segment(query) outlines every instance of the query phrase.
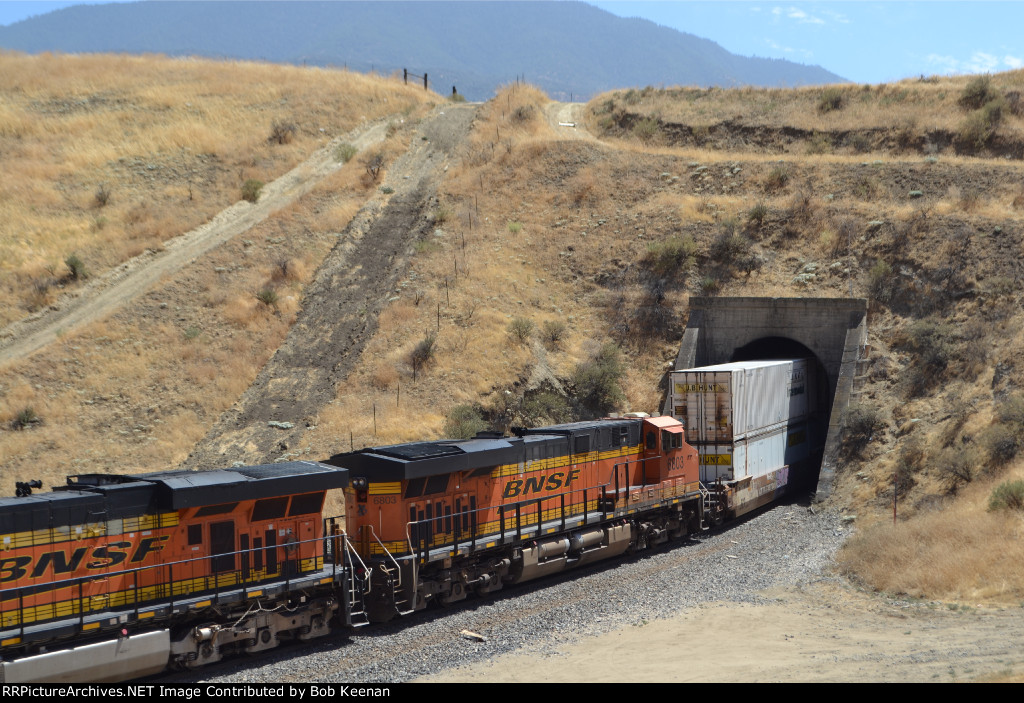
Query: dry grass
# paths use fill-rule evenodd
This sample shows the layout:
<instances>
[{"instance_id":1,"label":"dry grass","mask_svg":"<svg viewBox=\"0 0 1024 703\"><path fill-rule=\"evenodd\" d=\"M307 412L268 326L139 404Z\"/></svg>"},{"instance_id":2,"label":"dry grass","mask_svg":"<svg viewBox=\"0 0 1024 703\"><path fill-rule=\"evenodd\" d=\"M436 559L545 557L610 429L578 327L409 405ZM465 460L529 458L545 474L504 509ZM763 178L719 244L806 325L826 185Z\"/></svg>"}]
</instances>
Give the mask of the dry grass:
<instances>
[{"instance_id":1,"label":"dry grass","mask_svg":"<svg viewBox=\"0 0 1024 703\"><path fill-rule=\"evenodd\" d=\"M9 303L0 309L0 327L50 303L69 282L63 279L62 261L76 252L95 276L200 224L239 198L240 185L250 178L268 182L288 170L319 145L367 120L412 109L432 96L397 82L343 71L249 63L149 57L86 55L74 56L0 54L0 163L5 176L0 186L0 292ZM288 145L269 142L274 121L294 123L299 128ZM110 196L105 206L95 196L102 187Z\"/></svg>"},{"instance_id":2,"label":"dry grass","mask_svg":"<svg viewBox=\"0 0 1024 703\"><path fill-rule=\"evenodd\" d=\"M996 482L984 482L973 487L945 509L922 512L893 526L891 521L880 520L864 528L848 542L838 556L839 566L876 590L938 600L966 603L991 602L1017 605L1024 600L1024 515L1010 511L988 512L986 508L989 495ZM1015 474L1018 478L1024 474L1018 470Z\"/></svg>"},{"instance_id":3,"label":"dry grass","mask_svg":"<svg viewBox=\"0 0 1024 703\"><path fill-rule=\"evenodd\" d=\"M924 79L907 79L894 84L821 86L795 89L757 88L726 89L718 88L671 88L662 90L614 91L597 96L590 103L593 112L605 114L618 109L645 116L657 116L662 122L690 125L713 125L729 121L754 126L771 126L784 125L806 130L858 130L906 125L916 128L955 130L964 119L965 111L957 102L972 77L936 77ZM1020 91L1024 83L1024 69L992 75L992 84L999 92ZM843 101L838 109L822 111L819 107L825 92L835 92ZM1014 116L1004 128L1011 134L1020 134L1024 127L1018 116ZM608 100L612 102L611 111L607 109Z\"/></svg>"}]
</instances>

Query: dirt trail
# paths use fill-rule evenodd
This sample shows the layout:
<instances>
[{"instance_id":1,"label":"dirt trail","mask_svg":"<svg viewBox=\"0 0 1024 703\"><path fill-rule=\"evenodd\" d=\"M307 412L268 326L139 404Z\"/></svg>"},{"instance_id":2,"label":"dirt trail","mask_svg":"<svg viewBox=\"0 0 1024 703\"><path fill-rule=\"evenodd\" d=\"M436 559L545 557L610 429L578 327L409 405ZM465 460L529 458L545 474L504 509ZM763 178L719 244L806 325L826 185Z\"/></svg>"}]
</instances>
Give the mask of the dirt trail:
<instances>
[{"instance_id":1,"label":"dirt trail","mask_svg":"<svg viewBox=\"0 0 1024 703\"><path fill-rule=\"evenodd\" d=\"M556 131L561 139L583 139L596 141L595 137L587 130L583 120L585 103L571 103L551 102L546 109L546 117L552 129Z\"/></svg>"},{"instance_id":2,"label":"dirt trail","mask_svg":"<svg viewBox=\"0 0 1024 703\"><path fill-rule=\"evenodd\" d=\"M0 331L0 365L27 356L54 341L62 334L107 316L132 299L144 293L163 277L173 274L206 252L255 226L272 214L306 194L325 177L342 166L333 155L338 143L349 142L361 151L382 141L386 136L388 120L383 119L362 126L322 147L305 161L263 188L258 203L241 201L224 210L207 223L166 243L162 251L148 251L126 262L74 292L67 294L46 310L12 324Z\"/></svg>"},{"instance_id":3,"label":"dirt trail","mask_svg":"<svg viewBox=\"0 0 1024 703\"><path fill-rule=\"evenodd\" d=\"M452 150L461 143L476 112L476 105L447 106L423 120L409 150L388 169L385 185L394 191L390 196L374 198L360 210L305 291L302 311L286 340L235 406L227 411L187 458L184 467L202 469L220 467L228 463L263 463L283 458L295 451L306 429L315 425L317 413L336 396L338 384L349 374L376 328L376 321L405 271L414 242L433 226L430 210L435 206L434 193ZM294 427L268 426L269 422L291 423Z\"/></svg>"},{"instance_id":4,"label":"dirt trail","mask_svg":"<svg viewBox=\"0 0 1024 703\"><path fill-rule=\"evenodd\" d=\"M709 603L669 619L645 622L595 637L559 644L555 656L538 657L528 652L506 655L485 663L474 664L423 679L428 682L886 682L947 682L981 680L1018 680L1024 673L1024 655L1019 647L1024 635L1024 612L1020 608L952 610L940 604L895 601L851 591L830 582L820 582L805 589L789 589L769 594L771 603ZM608 666L613 662L628 662L628 666Z\"/></svg>"}]
</instances>

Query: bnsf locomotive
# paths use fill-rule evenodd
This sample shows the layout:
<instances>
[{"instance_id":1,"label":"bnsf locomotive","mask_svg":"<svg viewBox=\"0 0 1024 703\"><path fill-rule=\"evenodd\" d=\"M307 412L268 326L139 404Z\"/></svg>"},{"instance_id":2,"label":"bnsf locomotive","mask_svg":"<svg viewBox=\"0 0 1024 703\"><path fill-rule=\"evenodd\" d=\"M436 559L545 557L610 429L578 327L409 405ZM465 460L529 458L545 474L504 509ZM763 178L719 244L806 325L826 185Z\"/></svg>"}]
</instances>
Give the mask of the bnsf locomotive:
<instances>
[{"instance_id":1,"label":"bnsf locomotive","mask_svg":"<svg viewBox=\"0 0 1024 703\"><path fill-rule=\"evenodd\" d=\"M307 639L327 634L331 625L358 626L418 610L432 602L447 603L650 546L697 531L734 513L735 484L701 482L698 452L684 439L684 425L674 418L639 415L516 431L513 437L482 434L473 439L423 442L372 448L334 456L324 463L296 462L204 472L175 471L131 476L87 475L68 478L68 485L49 493L0 500L0 678L6 682L120 680L156 673L169 666L189 668L213 662L232 652L259 652L288 639ZM325 492L344 489L346 518L323 518Z\"/></svg>"}]
</instances>

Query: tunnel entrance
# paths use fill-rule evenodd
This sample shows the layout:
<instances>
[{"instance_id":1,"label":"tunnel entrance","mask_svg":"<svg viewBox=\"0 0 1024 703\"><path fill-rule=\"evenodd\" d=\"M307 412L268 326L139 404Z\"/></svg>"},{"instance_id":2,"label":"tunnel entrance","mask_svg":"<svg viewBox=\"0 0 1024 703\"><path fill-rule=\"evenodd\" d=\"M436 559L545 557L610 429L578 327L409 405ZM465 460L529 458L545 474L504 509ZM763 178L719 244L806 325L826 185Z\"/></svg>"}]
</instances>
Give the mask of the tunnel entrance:
<instances>
[{"instance_id":1,"label":"tunnel entrance","mask_svg":"<svg viewBox=\"0 0 1024 703\"><path fill-rule=\"evenodd\" d=\"M814 352L805 345L795 340L778 336L770 336L757 339L735 349L728 361L732 362L779 359L808 359L808 376L812 379L808 389L814 394L811 406L815 410L810 414L808 432L812 447L805 465L793 473L804 479L797 489L802 490L814 489L817 485L819 470L821 466L828 429L828 424L833 398L833 390L823 365Z\"/></svg>"},{"instance_id":2,"label":"tunnel entrance","mask_svg":"<svg viewBox=\"0 0 1024 703\"><path fill-rule=\"evenodd\" d=\"M813 359L818 411L814 419L815 446L819 447L805 473L815 482L815 500L820 501L830 495L842 437L842 415L855 392L854 384L859 362L867 356L867 301L862 299L782 298L731 298L691 297L690 314L674 369L679 370L728 362L790 358Z\"/></svg>"}]
</instances>

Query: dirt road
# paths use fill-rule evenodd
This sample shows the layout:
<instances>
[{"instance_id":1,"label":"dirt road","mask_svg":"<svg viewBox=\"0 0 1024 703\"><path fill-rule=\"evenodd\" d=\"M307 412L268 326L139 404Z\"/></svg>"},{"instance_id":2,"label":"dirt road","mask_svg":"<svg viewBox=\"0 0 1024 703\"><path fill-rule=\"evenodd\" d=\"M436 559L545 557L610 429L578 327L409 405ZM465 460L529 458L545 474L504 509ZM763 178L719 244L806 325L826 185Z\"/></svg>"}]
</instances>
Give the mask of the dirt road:
<instances>
[{"instance_id":1,"label":"dirt road","mask_svg":"<svg viewBox=\"0 0 1024 703\"><path fill-rule=\"evenodd\" d=\"M373 198L357 214L304 293L303 308L288 337L233 409L226 412L184 463L187 468L212 468L230 462L263 463L279 458L297 446L308 426L314 426L316 414L336 396L337 388L352 369L376 328L377 318L404 273L415 242L434 226L429 213L435 202L433 196L451 151L462 141L476 112L475 105L448 106L438 110L422 123L409 151L389 168L385 184L394 194ZM268 421L294 424L292 428L268 428Z\"/></svg>"},{"instance_id":2,"label":"dirt road","mask_svg":"<svg viewBox=\"0 0 1024 703\"><path fill-rule=\"evenodd\" d=\"M250 229L276 211L281 209L306 194L327 175L343 166L333 155L337 144L349 142L361 151L382 141L386 135L388 121L380 120L362 126L326 145L301 164L263 188L258 203L241 201L221 212L209 222L166 243L162 251L148 251L119 266L105 275L95 278L73 293L66 294L55 304L0 331L0 364L27 356L56 340L59 335L107 316L157 283L162 277L171 275L215 247Z\"/></svg>"},{"instance_id":3,"label":"dirt road","mask_svg":"<svg viewBox=\"0 0 1024 703\"><path fill-rule=\"evenodd\" d=\"M640 624L576 642L560 644L555 656L539 657L528 652L520 652L423 679L428 682L946 682L985 680L1023 680L1024 664L1024 611L1019 606L1002 609L954 609L941 604L899 601L863 594L829 580L803 590L782 590L766 594L775 601L769 604L711 603L669 619ZM610 662L628 662L628 666L609 666Z\"/></svg>"}]
</instances>

